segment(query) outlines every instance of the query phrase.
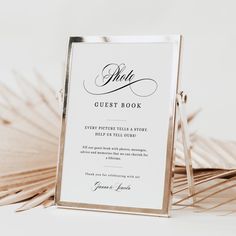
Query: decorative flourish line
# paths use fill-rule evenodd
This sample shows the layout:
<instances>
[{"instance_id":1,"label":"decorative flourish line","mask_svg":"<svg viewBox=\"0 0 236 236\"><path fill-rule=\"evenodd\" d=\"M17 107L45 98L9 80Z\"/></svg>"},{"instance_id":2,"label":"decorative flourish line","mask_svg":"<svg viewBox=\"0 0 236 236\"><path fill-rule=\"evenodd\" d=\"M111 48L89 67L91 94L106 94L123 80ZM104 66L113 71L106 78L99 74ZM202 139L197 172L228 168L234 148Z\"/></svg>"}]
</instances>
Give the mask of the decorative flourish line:
<instances>
[{"instance_id":1,"label":"decorative flourish line","mask_svg":"<svg viewBox=\"0 0 236 236\"><path fill-rule=\"evenodd\" d=\"M132 82L120 87L110 91L101 93L95 93L91 92L86 88L85 83L85 79L83 82L83 86L86 91L90 94L95 95L103 95L112 93L122 89L126 87L130 86L131 91L136 95L141 97L145 97L150 96L156 91L158 86L157 82L153 79L143 78L145 79L140 79ZM134 92L132 88L131 89L131 85L142 81L151 81L155 83L156 84L156 88L155 88L154 92L150 93L152 94L146 95L140 95Z\"/></svg>"}]
</instances>

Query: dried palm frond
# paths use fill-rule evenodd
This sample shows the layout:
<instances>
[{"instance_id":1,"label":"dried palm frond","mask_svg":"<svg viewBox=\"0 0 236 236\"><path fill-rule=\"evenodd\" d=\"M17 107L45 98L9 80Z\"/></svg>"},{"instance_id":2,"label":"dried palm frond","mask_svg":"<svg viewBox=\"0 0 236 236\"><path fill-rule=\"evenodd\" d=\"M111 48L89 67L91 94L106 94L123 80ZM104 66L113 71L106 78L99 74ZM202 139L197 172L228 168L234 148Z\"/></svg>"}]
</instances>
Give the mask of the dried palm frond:
<instances>
[{"instance_id":1,"label":"dried palm frond","mask_svg":"<svg viewBox=\"0 0 236 236\"><path fill-rule=\"evenodd\" d=\"M194 171L195 189L195 193L191 195L188 194L187 176L183 167L178 167L175 173L174 184L174 194L173 209L179 209L192 208L196 212L206 212L215 211L221 214L231 214L236 212L236 203L235 205L236 197L236 170L212 169L199 169ZM191 200L194 196L195 201Z\"/></svg>"},{"instance_id":2,"label":"dried palm frond","mask_svg":"<svg viewBox=\"0 0 236 236\"><path fill-rule=\"evenodd\" d=\"M213 138L206 137L194 133L190 135L192 146L191 150L193 169L199 169L203 168L208 169L236 169L236 142L230 141L225 141ZM176 165L183 166L185 162L184 157L184 153L183 146L180 140L178 140L176 146Z\"/></svg>"},{"instance_id":3,"label":"dried palm frond","mask_svg":"<svg viewBox=\"0 0 236 236\"><path fill-rule=\"evenodd\" d=\"M23 205L16 211L27 210L39 205L46 207L53 205L56 173L57 151L59 138L60 114L58 101L56 99L55 92L37 71L35 74L38 84L36 85L31 82L18 73L14 72L19 91L15 91L11 89L4 84L0 83L0 196L0 205L10 204L24 201ZM235 197L236 189L236 151L236 142L229 142L205 137L193 133L191 134L192 148L192 160L194 169L195 191L194 196L196 200L193 204L191 200L193 196L188 194L188 182L184 166L185 164L183 147L180 140L177 141L176 158L176 164L174 180L174 196L173 209L180 209L187 208L193 209L198 212L211 211L223 208L224 214L235 213L236 209L232 208L232 204L236 201ZM196 116L197 112L192 114L188 118L189 123Z\"/></svg>"},{"instance_id":4,"label":"dried palm frond","mask_svg":"<svg viewBox=\"0 0 236 236\"><path fill-rule=\"evenodd\" d=\"M27 201L19 210L25 210L41 204L48 206L52 204L52 199L54 195L56 172L57 152L60 122L60 116L58 103L54 91L38 73L36 74L38 85L34 85L17 73L15 73L17 83L22 94L11 89L4 84L0 84L0 152L0 205L10 204L23 201Z\"/></svg>"}]
</instances>

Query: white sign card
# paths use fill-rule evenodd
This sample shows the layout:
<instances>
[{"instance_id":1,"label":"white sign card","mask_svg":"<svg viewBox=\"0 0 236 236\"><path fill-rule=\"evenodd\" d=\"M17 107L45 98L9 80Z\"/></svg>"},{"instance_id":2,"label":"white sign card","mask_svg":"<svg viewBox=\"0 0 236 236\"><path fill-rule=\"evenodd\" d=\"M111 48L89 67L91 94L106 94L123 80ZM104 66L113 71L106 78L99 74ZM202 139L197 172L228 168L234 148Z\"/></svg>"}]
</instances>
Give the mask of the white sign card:
<instances>
[{"instance_id":1,"label":"white sign card","mask_svg":"<svg viewBox=\"0 0 236 236\"><path fill-rule=\"evenodd\" d=\"M181 36L177 35L171 36L126 36L92 37L71 37L69 43L66 79L64 93L64 102L61 132L56 199L57 205L63 207L103 211L161 216L168 216L170 205L175 123L176 97L178 86L178 74Z\"/></svg>"}]
</instances>

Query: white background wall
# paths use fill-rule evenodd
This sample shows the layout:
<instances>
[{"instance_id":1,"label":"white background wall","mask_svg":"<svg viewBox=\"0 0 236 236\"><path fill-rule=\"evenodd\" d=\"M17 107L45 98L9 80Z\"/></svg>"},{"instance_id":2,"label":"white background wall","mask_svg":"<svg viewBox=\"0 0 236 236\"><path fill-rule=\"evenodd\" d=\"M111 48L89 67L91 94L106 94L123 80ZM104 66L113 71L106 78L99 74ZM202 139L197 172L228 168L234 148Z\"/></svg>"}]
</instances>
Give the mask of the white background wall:
<instances>
[{"instance_id":1,"label":"white background wall","mask_svg":"<svg viewBox=\"0 0 236 236\"><path fill-rule=\"evenodd\" d=\"M53 84L59 89L63 75L68 37L72 35L131 35L154 34L180 34L184 35L181 75L184 89L189 93L189 111L202 107L203 111L196 121L195 128L206 135L236 140L236 127L235 123L236 117L236 96L235 92L236 82L236 62L235 58L236 50L236 29L235 25L236 19L236 1L232 0L128 0L46 0L36 1L32 0L0 0L0 80L13 84L12 68L16 70L30 79L33 79L33 68L37 69Z\"/></svg>"}]
</instances>

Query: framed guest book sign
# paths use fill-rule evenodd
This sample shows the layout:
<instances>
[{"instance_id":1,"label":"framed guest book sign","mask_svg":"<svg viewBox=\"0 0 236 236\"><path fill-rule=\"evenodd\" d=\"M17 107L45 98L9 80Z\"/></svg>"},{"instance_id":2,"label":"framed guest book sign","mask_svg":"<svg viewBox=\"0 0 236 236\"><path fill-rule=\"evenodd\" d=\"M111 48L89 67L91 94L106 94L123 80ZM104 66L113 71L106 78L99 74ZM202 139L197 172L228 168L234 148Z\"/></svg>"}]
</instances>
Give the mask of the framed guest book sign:
<instances>
[{"instance_id":1,"label":"framed guest book sign","mask_svg":"<svg viewBox=\"0 0 236 236\"><path fill-rule=\"evenodd\" d=\"M151 215L156 216L168 216L170 203L175 121L176 97L178 86L178 73L181 37L177 35L166 36L123 36L93 37L71 37L69 43L67 69L64 92L64 102L60 143L58 173L56 195L56 204L61 207L113 212Z\"/></svg>"}]
</instances>

